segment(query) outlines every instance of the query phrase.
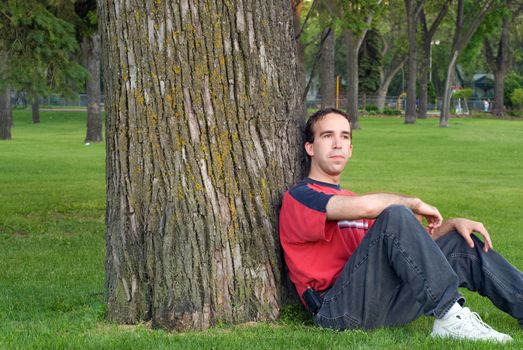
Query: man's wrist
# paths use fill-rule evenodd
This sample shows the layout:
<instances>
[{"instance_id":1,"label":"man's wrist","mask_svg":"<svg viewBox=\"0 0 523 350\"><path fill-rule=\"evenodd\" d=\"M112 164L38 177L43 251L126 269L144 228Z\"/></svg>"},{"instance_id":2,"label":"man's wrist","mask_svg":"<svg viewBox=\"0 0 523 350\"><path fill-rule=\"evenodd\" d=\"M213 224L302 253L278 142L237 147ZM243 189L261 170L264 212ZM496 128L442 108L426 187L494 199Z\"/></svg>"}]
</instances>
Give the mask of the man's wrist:
<instances>
[{"instance_id":1,"label":"man's wrist","mask_svg":"<svg viewBox=\"0 0 523 350\"><path fill-rule=\"evenodd\" d=\"M416 197L407 197L407 207L408 207L414 211L415 211L421 207L423 203L424 202L420 199Z\"/></svg>"}]
</instances>

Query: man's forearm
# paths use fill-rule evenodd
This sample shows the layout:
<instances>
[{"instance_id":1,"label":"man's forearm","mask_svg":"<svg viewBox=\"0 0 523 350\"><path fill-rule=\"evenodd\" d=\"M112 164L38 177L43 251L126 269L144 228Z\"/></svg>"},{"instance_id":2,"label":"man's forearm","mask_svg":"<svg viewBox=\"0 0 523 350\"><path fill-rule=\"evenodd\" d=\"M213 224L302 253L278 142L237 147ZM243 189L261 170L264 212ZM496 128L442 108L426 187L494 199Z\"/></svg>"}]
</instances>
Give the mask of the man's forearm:
<instances>
[{"instance_id":1,"label":"man's forearm","mask_svg":"<svg viewBox=\"0 0 523 350\"><path fill-rule=\"evenodd\" d=\"M406 196L405 195L388 193L372 193L359 196L333 196L329 201L327 205L327 218L330 220L350 220L366 218L376 218L386 208L391 205L403 205L413 210L417 210L423 203L419 198Z\"/></svg>"}]
</instances>

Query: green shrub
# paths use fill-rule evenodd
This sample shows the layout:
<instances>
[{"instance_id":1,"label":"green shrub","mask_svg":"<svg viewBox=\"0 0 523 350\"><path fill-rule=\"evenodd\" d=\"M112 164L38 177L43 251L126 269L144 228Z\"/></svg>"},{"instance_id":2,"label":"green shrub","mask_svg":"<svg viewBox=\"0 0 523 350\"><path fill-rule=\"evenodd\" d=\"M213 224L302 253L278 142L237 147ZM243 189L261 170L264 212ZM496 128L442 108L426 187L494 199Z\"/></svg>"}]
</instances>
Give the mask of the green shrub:
<instances>
[{"instance_id":1,"label":"green shrub","mask_svg":"<svg viewBox=\"0 0 523 350\"><path fill-rule=\"evenodd\" d=\"M373 104L370 104L366 106L365 109L368 112L378 112L379 110L377 106Z\"/></svg>"},{"instance_id":2,"label":"green shrub","mask_svg":"<svg viewBox=\"0 0 523 350\"><path fill-rule=\"evenodd\" d=\"M382 114L387 115L400 115L402 114L401 110L396 109L392 109L389 107L385 107L381 112Z\"/></svg>"},{"instance_id":3,"label":"green shrub","mask_svg":"<svg viewBox=\"0 0 523 350\"><path fill-rule=\"evenodd\" d=\"M453 95L452 97L457 99L460 98L466 99L470 99L473 93L472 89L468 88L463 89L457 90L453 93Z\"/></svg>"},{"instance_id":4,"label":"green shrub","mask_svg":"<svg viewBox=\"0 0 523 350\"><path fill-rule=\"evenodd\" d=\"M523 107L523 88L518 88L514 89L510 97L512 104L515 108L519 109Z\"/></svg>"},{"instance_id":5,"label":"green shrub","mask_svg":"<svg viewBox=\"0 0 523 350\"><path fill-rule=\"evenodd\" d=\"M510 72L512 73L507 74L505 81L504 96L504 103L506 107L510 108L514 107L511 98L511 96L514 90L519 88L523 88L523 76L520 75L515 72Z\"/></svg>"}]
</instances>

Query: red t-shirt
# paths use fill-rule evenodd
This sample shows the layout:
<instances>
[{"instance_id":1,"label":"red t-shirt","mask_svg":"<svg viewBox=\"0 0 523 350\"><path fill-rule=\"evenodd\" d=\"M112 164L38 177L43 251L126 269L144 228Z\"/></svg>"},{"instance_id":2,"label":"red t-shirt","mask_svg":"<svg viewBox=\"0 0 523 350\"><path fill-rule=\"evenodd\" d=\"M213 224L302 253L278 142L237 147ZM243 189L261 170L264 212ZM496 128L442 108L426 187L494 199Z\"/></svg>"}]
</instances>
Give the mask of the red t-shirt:
<instances>
[{"instance_id":1,"label":"red t-shirt","mask_svg":"<svg viewBox=\"0 0 523 350\"><path fill-rule=\"evenodd\" d=\"M280 213L280 237L286 263L289 269L290 278L295 285L300 297L308 286L319 292L326 290L332 286L352 254L374 222L374 220L364 219L356 220L328 221L326 217L326 206L329 199L334 195L354 195L354 193L341 189L339 185L325 183L306 178L294 186L284 194L282 206Z\"/></svg>"}]
</instances>

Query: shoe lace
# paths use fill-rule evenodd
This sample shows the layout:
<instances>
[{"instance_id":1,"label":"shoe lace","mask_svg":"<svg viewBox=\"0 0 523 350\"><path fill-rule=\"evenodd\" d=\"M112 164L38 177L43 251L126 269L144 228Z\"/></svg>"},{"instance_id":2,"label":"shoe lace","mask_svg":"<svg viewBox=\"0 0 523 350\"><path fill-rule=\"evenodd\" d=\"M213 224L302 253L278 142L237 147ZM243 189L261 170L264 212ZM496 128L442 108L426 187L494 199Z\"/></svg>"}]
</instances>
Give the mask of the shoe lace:
<instances>
[{"instance_id":1,"label":"shoe lace","mask_svg":"<svg viewBox=\"0 0 523 350\"><path fill-rule=\"evenodd\" d=\"M461 322L461 325L460 330L470 331L473 330L469 328L472 328L476 331L482 328L482 331L490 332L492 329L493 331L492 327L485 323L481 318L478 313L470 311L470 309L466 308L464 308L464 312L460 315L463 315L465 319L463 321L469 320L471 322ZM468 328L469 329L464 329L464 328Z\"/></svg>"},{"instance_id":2,"label":"shoe lace","mask_svg":"<svg viewBox=\"0 0 523 350\"><path fill-rule=\"evenodd\" d=\"M493 328L489 325L484 322L481 318L478 313L474 312L470 312L470 319L477 323L488 330L492 330Z\"/></svg>"}]
</instances>

